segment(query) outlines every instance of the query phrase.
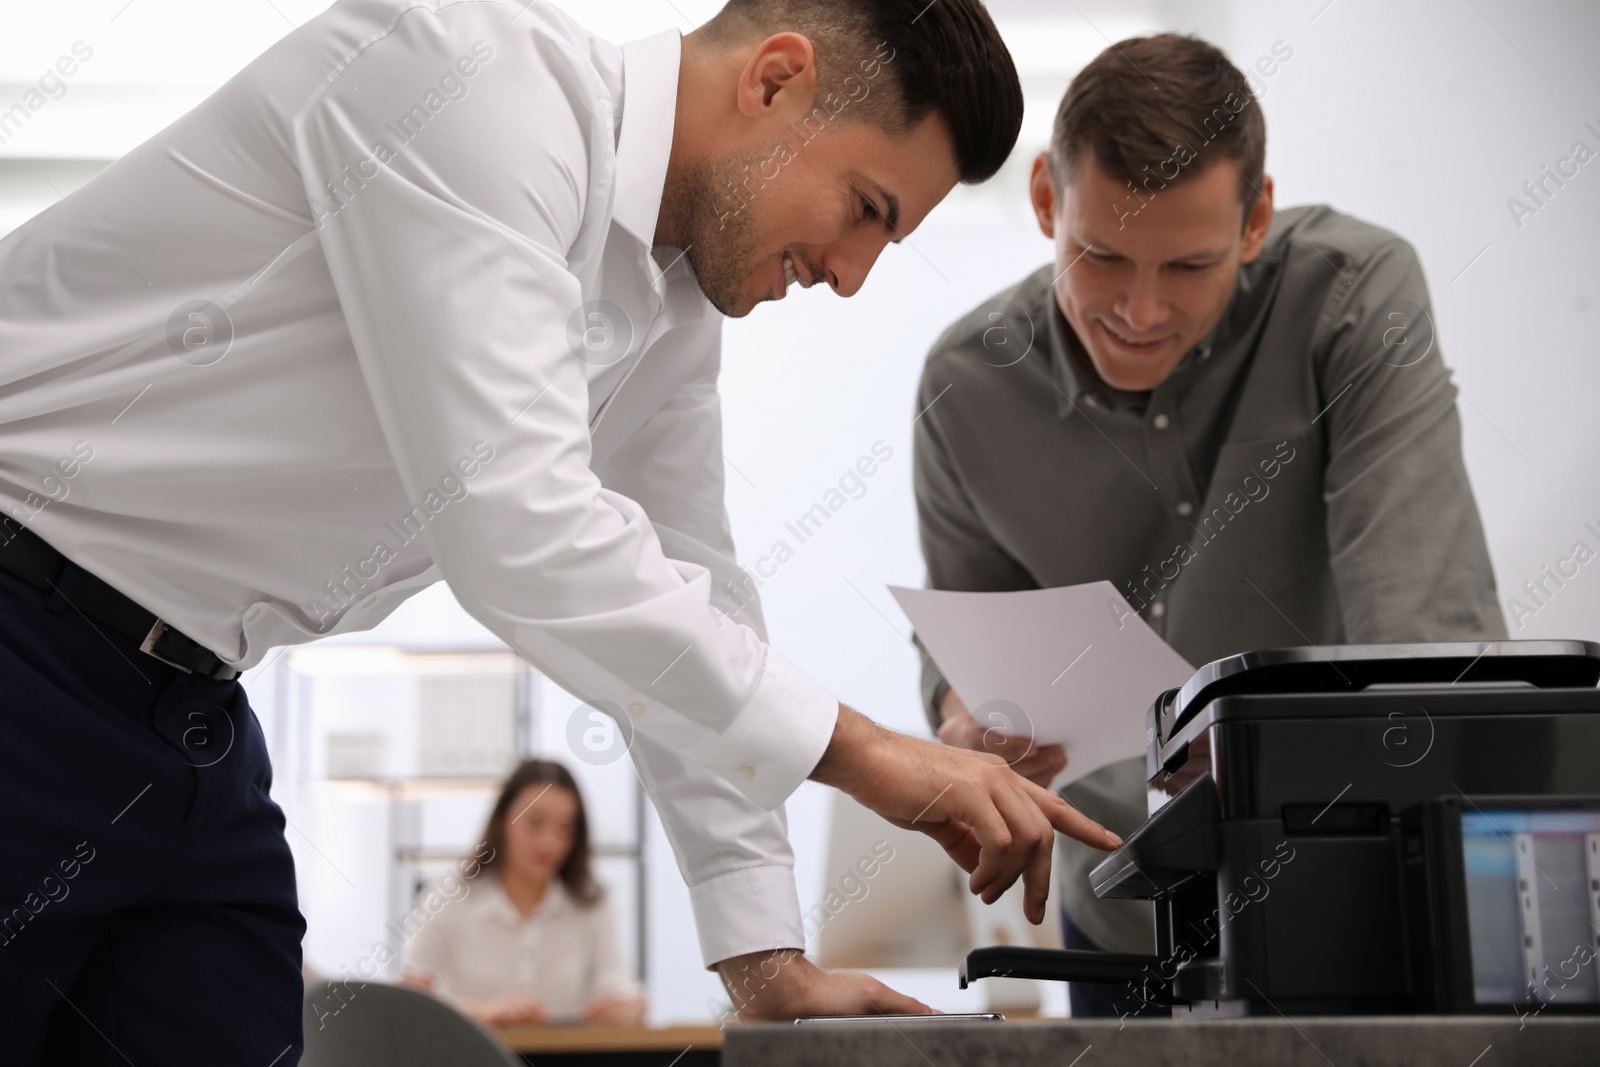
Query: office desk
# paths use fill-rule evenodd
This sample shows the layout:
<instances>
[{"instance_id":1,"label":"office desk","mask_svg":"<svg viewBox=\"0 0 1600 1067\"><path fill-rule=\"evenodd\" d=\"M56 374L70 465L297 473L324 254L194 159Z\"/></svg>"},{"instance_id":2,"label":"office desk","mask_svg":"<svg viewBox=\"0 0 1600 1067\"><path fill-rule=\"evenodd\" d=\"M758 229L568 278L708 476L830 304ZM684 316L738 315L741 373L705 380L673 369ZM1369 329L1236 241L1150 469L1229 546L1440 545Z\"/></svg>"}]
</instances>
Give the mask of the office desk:
<instances>
[{"instance_id":1,"label":"office desk","mask_svg":"<svg viewBox=\"0 0 1600 1067\"><path fill-rule=\"evenodd\" d=\"M1123 1030L1117 1020L1056 1020L995 1023L905 1024L864 1023L845 1026L744 1025L727 1028L722 1061L729 1067L982 1067L1046 1064L1052 1067L1147 1067L1175 1063L1187 1067L1370 1067L1390 1064L1420 1067L1594 1066L1600 1059L1600 1016L1533 1018L1523 1028L1509 1010L1504 1017L1335 1018L1329 1017L1129 1021Z\"/></svg>"},{"instance_id":2,"label":"office desk","mask_svg":"<svg viewBox=\"0 0 1600 1067\"><path fill-rule=\"evenodd\" d=\"M558 1026L502 1026L499 1032L509 1045L528 1062L544 1067L575 1067L579 1065L624 1064L654 1067L709 1067L718 1063L724 1030L712 1025L678 1026L658 1028L636 1027Z\"/></svg>"}]
</instances>

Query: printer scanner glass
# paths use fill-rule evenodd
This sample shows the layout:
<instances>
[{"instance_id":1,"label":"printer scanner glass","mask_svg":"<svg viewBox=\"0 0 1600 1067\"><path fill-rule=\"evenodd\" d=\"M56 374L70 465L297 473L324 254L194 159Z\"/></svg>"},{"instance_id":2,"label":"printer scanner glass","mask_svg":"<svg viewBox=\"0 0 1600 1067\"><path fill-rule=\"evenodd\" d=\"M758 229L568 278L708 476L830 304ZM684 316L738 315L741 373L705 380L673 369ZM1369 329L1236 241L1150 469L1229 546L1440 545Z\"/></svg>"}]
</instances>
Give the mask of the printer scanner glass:
<instances>
[{"instance_id":1,"label":"printer scanner glass","mask_svg":"<svg viewBox=\"0 0 1600 1067\"><path fill-rule=\"evenodd\" d=\"M1469 938L1476 1001L1480 1004L1539 1003L1600 1004L1600 862L1600 810L1492 810L1461 813L1462 848L1466 880Z\"/></svg>"}]
</instances>

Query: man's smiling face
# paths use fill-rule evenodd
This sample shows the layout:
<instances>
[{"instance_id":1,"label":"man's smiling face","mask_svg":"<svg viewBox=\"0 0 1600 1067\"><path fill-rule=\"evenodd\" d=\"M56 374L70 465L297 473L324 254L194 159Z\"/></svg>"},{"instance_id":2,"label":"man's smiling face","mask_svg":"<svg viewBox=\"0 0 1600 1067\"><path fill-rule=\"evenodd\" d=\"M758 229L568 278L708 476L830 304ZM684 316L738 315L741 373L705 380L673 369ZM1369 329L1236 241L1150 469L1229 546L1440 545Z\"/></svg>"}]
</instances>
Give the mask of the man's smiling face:
<instances>
[{"instance_id":1,"label":"man's smiling face","mask_svg":"<svg viewBox=\"0 0 1600 1067\"><path fill-rule=\"evenodd\" d=\"M699 285L716 309L731 317L742 317L763 301L782 299L790 285L827 284L845 298L857 293L885 246L911 233L956 184L959 177L951 140L942 120L933 114L904 134L894 137L869 122L850 123L808 139L793 127L761 151L746 149L695 165L696 204L685 215L683 234Z\"/></svg>"},{"instance_id":2,"label":"man's smiling face","mask_svg":"<svg viewBox=\"0 0 1600 1067\"><path fill-rule=\"evenodd\" d=\"M1162 384L1186 354L1210 332L1227 308L1240 266L1257 258L1272 218L1271 178L1262 181L1262 194L1247 213L1241 201L1239 164L1224 158L1143 200L1099 167L1088 153L1056 195L1044 156L1034 165L1033 200L1042 231L1055 240L1057 265L1056 298L1063 315L1085 347L1099 376L1112 388L1144 392Z\"/></svg>"}]
</instances>

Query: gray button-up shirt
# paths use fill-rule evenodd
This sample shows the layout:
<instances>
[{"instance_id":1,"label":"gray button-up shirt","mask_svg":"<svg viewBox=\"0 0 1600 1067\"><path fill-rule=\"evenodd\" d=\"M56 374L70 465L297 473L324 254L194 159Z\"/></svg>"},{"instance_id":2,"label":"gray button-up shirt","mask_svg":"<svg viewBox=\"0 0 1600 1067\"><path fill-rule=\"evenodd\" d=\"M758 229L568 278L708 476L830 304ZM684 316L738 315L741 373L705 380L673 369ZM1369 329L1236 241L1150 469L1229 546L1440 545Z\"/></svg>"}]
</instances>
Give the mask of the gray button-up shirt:
<instances>
[{"instance_id":1,"label":"gray button-up shirt","mask_svg":"<svg viewBox=\"0 0 1600 1067\"><path fill-rule=\"evenodd\" d=\"M914 474L920 533L930 588L1003 591L1111 580L1157 632L1195 665L1248 650L1301 645L1503 638L1506 634L1482 527L1462 458L1455 388L1438 349L1425 280L1414 250L1396 235L1318 205L1279 211L1259 259L1241 268L1229 306L1212 332L1150 393L1126 393L1105 385L1056 305L1051 264L981 305L945 332L927 359L916 406ZM1154 951L1149 904L1094 899L1085 875L1104 855L1062 837L1062 900L1078 927L1108 951ZM1063 793L1084 812L1125 836L1147 815L1143 761L1130 759L1086 777ZM931 725L947 683L925 657L923 695Z\"/></svg>"}]
</instances>

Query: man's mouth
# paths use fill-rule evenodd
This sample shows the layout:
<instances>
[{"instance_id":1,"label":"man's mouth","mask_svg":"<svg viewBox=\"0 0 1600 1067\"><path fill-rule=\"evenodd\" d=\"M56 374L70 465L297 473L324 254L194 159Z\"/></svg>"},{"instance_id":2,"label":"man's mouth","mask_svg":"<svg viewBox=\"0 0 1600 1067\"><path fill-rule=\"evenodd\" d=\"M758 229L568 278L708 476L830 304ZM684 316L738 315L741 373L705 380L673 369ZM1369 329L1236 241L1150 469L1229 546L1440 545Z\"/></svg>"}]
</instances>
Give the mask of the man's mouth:
<instances>
[{"instance_id":1,"label":"man's mouth","mask_svg":"<svg viewBox=\"0 0 1600 1067\"><path fill-rule=\"evenodd\" d=\"M1143 355L1153 354L1167 345L1172 339L1172 334L1148 340L1142 340L1124 335L1113 329L1102 320L1099 324L1104 333L1112 340L1117 347L1130 354Z\"/></svg>"},{"instance_id":2,"label":"man's mouth","mask_svg":"<svg viewBox=\"0 0 1600 1067\"><path fill-rule=\"evenodd\" d=\"M785 250L779 257L779 277L775 282L771 297L774 301L782 299L790 288L798 284L803 288L810 288L814 280L802 273L800 268L791 254Z\"/></svg>"}]
</instances>

